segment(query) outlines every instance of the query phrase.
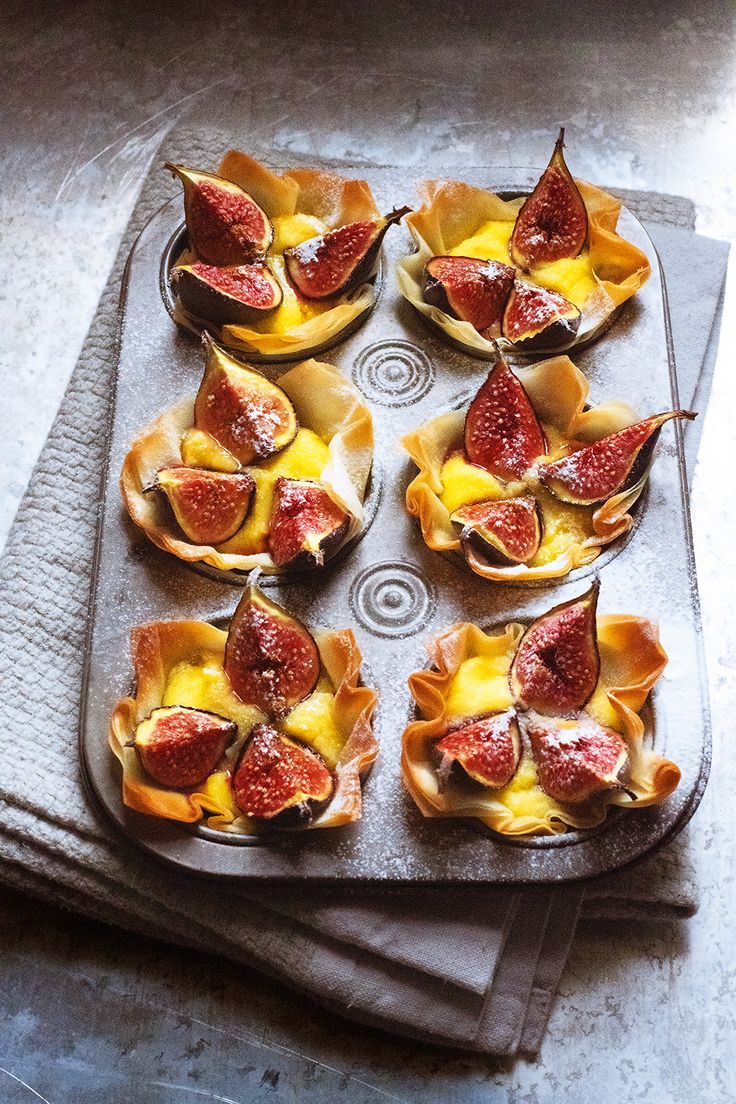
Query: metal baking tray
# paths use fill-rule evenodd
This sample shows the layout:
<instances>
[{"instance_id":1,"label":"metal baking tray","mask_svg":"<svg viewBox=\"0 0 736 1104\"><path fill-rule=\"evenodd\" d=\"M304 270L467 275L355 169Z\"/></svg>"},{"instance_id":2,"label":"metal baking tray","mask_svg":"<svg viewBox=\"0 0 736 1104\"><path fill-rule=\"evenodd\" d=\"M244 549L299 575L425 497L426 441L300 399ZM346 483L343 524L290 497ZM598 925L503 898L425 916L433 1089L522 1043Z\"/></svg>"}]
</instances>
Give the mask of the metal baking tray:
<instances>
[{"instance_id":1,"label":"metal baking tray","mask_svg":"<svg viewBox=\"0 0 736 1104\"><path fill-rule=\"evenodd\" d=\"M104 479L82 709L81 752L89 788L100 806L132 840L182 871L234 879L294 879L400 883L508 883L561 882L605 873L641 857L680 831L700 802L710 764L709 718L681 428L671 424L662 436L646 496L639 507L635 534L560 583L530 587L497 585L477 579L458 559L429 551L404 507L404 493L414 469L398 442L403 433L477 388L489 365L442 342L398 294L393 276L394 263L411 247L408 232L397 229L385 240L385 273L377 306L361 328L322 356L354 379L373 408L376 440L374 485L383 488L371 524L357 545L315 577L268 582L272 594L312 627L353 627L364 656L364 679L380 691L375 725L382 752L364 787L363 819L341 829L266 836L255 842L134 813L122 805L120 767L107 745L108 718L116 701L131 690L130 628L157 619L227 620L238 601L242 579L214 578L156 549L124 514L117 478L131 439L164 409L196 390L203 368L198 338L172 324L160 291L161 259L181 223L181 200L177 196L152 218L133 247L123 279L116 392L111 416L109 466ZM611 814L600 828L553 837L508 840L461 820L424 819L402 787L399 766L401 732L413 711L406 676L426 664L425 643L440 630L464 618L488 627L532 619L547 608L582 591L595 569L602 575L600 612L630 612L657 620L670 661L645 713L653 743L679 764L683 776L678 790L660 807ZM573 357L590 381L592 403L616 397L630 402L642 416L679 405L665 288L656 252L640 222L624 209L619 229L650 256L654 274L635 299L624 305L607 335ZM416 202L413 181L404 169L359 167L354 172L369 179L380 206ZM473 183L519 193L527 190L534 177L483 169L466 174ZM275 379L286 365L268 369Z\"/></svg>"}]
</instances>

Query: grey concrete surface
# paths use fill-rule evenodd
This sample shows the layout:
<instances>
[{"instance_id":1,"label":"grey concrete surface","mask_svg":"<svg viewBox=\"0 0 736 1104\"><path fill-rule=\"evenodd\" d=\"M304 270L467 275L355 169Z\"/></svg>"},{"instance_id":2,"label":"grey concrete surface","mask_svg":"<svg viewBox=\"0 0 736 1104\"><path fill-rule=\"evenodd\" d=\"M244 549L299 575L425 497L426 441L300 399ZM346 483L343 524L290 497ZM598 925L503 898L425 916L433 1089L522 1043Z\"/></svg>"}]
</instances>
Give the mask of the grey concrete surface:
<instances>
[{"instance_id":1,"label":"grey concrete surface","mask_svg":"<svg viewBox=\"0 0 736 1104\"><path fill-rule=\"evenodd\" d=\"M120 3L70 0L65 5L6 3L0 13L3 186L0 190L1 352L0 535L6 531L71 371L141 181L163 135L182 118L229 128L248 146L406 165L486 163L540 165L558 124L566 124L572 161L579 175L606 184L678 192L695 200L701 232L736 238L734 183L736 116L736 8L729 2L641 4L486 3L294 4L212 2ZM63 915L41 904L0 895L0 1101L63 1104L190 1101L395 1100L418 1102L559 1101L727 1102L736 1098L736 1004L733 961L734 867L731 820L736 772L730 752L736 678L733 585L729 556L736 543L730 476L736 444L733 415L736 290L731 272L721 349L694 485L694 521L715 732L715 763L711 786L692 826L703 900L697 918L683 926L588 925L579 933L539 1061L506 1067L382 1037L317 1011L309 1002L224 962L191 955Z\"/></svg>"}]
</instances>

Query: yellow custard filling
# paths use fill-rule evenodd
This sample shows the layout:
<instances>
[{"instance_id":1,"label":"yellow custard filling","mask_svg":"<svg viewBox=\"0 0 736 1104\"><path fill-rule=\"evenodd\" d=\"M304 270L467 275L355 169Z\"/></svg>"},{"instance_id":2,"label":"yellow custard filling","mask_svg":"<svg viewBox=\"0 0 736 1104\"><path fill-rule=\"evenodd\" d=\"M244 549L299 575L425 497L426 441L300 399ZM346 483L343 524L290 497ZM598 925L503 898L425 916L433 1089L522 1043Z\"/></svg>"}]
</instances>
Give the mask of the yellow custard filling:
<instances>
[{"instance_id":1,"label":"yellow custard filling","mask_svg":"<svg viewBox=\"0 0 736 1104\"><path fill-rule=\"evenodd\" d=\"M527 566L540 567L552 562L575 546L583 543L594 534L592 519L595 507L564 503L549 492L531 476L527 482L504 483L482 468L468 462L462 451L449 454L440 471L442 490L438 497L450 514L460 507L483 501L533 494L538 504L542 527L542 538L539 548ZM543 425L549 452L540 462L550 462L567 452L567 441L554 427Z\"/></svg>"},{"instance_id":2,"label":"yellow custard filling","mask_svg":"<svg viewBox=\"0 0 736 1104\"><path fill-rule=\"evenodd\" d=\"M509 708L512 704L508 675L514 652L510 651L499 656L477 656L467 659L460 665L449 686L446 698L446 710L449 719L454 720Z\"/></svg>"},{"instance_id":3,"label":"yellow custard filling","mask_svg":"<svg viewBox=\"0 0 736 1104\"><path fill-rule=\"evenodd\" d=\"M573 546L580 545L593 535L592 516L594 508L563 503L541 487L537 487L534 492L540 511L542 526L542 539L536 554L529 562L530 567L542 566L549 563L570 550Z\"/></svg>"},{"instance_id":4,"label":"yellow custard filling","mask_svg":"<svg viewBox=\"0 0 736 1104\"><path fill-rule=\"evenodd\" d=\"M443 489L439 497L448 512L452 513L462 505L509 496L507 487L486 470L468 462L460 451L450 455L443 465L440 474Z\"/></svg>"},{"instance_id":5,"label":"yellow custard filling","mask_svg":"<svg viewBox=\"0 0 736 1104\"><path fill-rule=\"evenodd\" d=\"M589 255L586 250L578 257L564 259L532 269L529 276L533 282L561 294L580 309L598 285L589 261ZM449 251L450 255L472 257L491 260L513 266L508 247L514 224L512 220L490 220L480 226L476 232Z\"/></svg>"},{"instance_id":6,"label":"yellow custard filling","mask_svg":"<svg viewBox=\"0 0 736 1104\"><path fill-rule=\"evenodd\" d=\"M329 228L317 218L300 214L289 216L279 216L273 219L274 239L268 258L268 265L281 288L283 296L281 304L264 318L254 322L250 326L255 332L282 334L307 321L324 313L335 305L333 300L320 301L306 299L298 294L288 279L283 253L287 249L326 232Z\"/></svg>"},{"instance_id":7,"label":"yellow custard filling","mask_svg":"<svg viewBox=\"0 0 736 1104\"><path fill-rule=\"evenodd\" d=\"M318 480L329 458L329 447L313 430L301 427L291 444L257 466L245 468L255 481L255 492L251 508L241 529L227 541L216 546L219 551L244 555L261 553L266 550L272 512L275 483L278 477ZM181 449L182 462L187 465L203 467L213 470L228 472L240 470L240 466L233 456L208 434L192 427L182 436Z\"/></svg>"},{"instance_id":8,"label":"yellow custard filling","mask_svg":"<svg viewBox=\"0 0 736 1104\"><path fill-rule=\"evenodd\" d=\"M266 719L263 713L254 706L245 704L234 694L220 657L211 652L194 661L182 661L171 668L167 679L162 702L163 706L180 705L212 712L237 723L241 740L247 737L253 725ZM334 688L328 676L323 673L313 693L296 705L279 725L282 731L308 745L321 754L329 770L334 770L346 738L339 725L336 713ZM229 792L226 772L219 771L211 775L203 790L211 795Z\"/></svg>"},{"instance_id":9,"label":"yellow custard filling","mask_svg":"<svg viewBox=\"0 0 736 1104\"><path fill-rule=\"evenodd\" d=\"M500 712L514 705L509 684L509 672L514 654L514 646L510 644L507 651L499 655L482 655L469 657L461 663L448 688L445 700L446 714L450 722L474 717L484 713ZM528 748L524 748L519 766L514 776L506 786L494 793L493 797L505 806L516 817L528 816L543 819L556 803L546 795L538 783L535 762ZM600 681L584 710L600 723L623 733L624 725L608 699L606 688Z\"/></svg>"}]
</instances>

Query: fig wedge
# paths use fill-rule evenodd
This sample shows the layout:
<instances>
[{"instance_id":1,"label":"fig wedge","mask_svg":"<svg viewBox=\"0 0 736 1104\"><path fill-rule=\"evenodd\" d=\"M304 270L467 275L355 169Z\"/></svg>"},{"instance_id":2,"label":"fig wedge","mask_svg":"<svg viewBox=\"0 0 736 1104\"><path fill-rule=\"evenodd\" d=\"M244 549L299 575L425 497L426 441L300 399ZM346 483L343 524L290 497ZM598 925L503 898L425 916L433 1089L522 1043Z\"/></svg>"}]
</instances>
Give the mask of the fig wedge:
<instances>
[{"instance_id":1,"label":"fig wedge","mask_svg":"<svg viewBox=\"0 0 736 1104\"><path fill-rule=\"evenodd\" d=\"M383 239L388 229L411 210L407 206L394 210L382 218L351 223L287 249L284 253L288 274L295 287L305 298L319 300L343 295L365 282L373 273Z\"/></svg>"},{"instance_id":2,"label":"fig wedge","mask_svg":"<svg viewBox=\"0 0 736 1104\"><path fill-rule=\"evenodd\" d=\"M492 261L460 256L436 256L429 261L425 268L424 300L458 319L469 322L475 329L489 337L500 337L504 309L514 283L515 271L512 267Z\"/></svg>"},{"instance_id":3,"label":"fig wedge","mask_svg":"<svg viewBox=\"0 0 736 1104\"><path fill-rule=\"evenodd\" d=\"M325 488L315 481L290 479L280 475L276 481L274 505L269 531L269 549L274 563L280 566L299 567L322 566L326 560L335 553L347 535L351 517L330 498Z\"/></svg>"},{"instance_id":4,"label":"fig wedge","mask_svg":"<svg viewBox=\"0 0 736 1104\"><path fill-rule=\"evenodd\" d=\"M306 627L282 607L268 599L258 587L248 584L231 620L225 650L224 668L234 692L244 703L255 705L264 712L279 718L284 716L315 689L320 673L320 657L316 643Z\"/></svg>"},{"instance_id":5,"label":"fig wedge","mask_svg":"<svg viewBox=\"0 0 736 1104\"><path fill-rule=\"evenodd\" d=\"M237 735L237 724L214 713L182 706L170 706L154 709L151 714L137 725L133 743L148 774L161 785L175 789L186 789L200 784L215 770L227 747Z\"/></svg>"},{"instance_id":6,"label":"fig wedge","mask_svg":"<svg viewBox=\"0 0 736 1104\"><path fill-rule=\"evenodd\" d=\"M512 259L519 268L528 271L535 266L578 256L586 246L588 235L588 216L584 201L564 159L564 128L561 128L549 163L530 196L525 201L517 215L509 246Z\"/></svg>"},{"instance_id":7,"label":"fig wedge","mask_svg":"<svg viewBox=\"0 0 736 1104\"><path fill-rule=\"evenodd\" d=\"M546 794L555 800L568 804L578 804L589 800L599 794L615 788L623 789L622 782L629 764L629 757L626 743L618 732L601 724L585 713L569 720L541 716L533 711L522 716L521 725L529 741L536 764L538 782Z\"/></svg>"},{"instance_id":8,"label":"fig wedge","mask_svg":"<svg viewBox=\"0 0 736 1104\"><path fill-rule=\"evenodd\" d=\"M521 383L512 372L498 349L497 360L469 407L465 420L464 433L465 451L470 462L486 469L492 474L508 480L521 478L537 458L546 452L547 446L545 436L531 403Z\"/></svg>"},{"instance_id":9,"label":"fig wedge","mask_svg":"<svg viewBox=\"0 0 736 1104\"><path fill-rule=\"evenodd\" d=\"M600 661L597 638L596 613L599 583L598 578L584 595L554 607L531 624L520 641L510 671L510 686L514 699L522 708L534 710L542 714L558 716L574 713L583 708L594 692L600 672Z\"/></svg>"},{"instance_id":10,"label":"fig wedge","mask_svg":"<svg viewBox=\"0 0 736 1104\"><path fill-rule=\"evenodd\" d=\"M199 261L192 264L177 265L171 272L170 283L186 311L197 318L219 325L253 323L280 305L283 297L281 287L265 264L248 264L235 267L217 267Z\"/></svg>"},{"instance_id":11,"label":"fig wedge","mask_svg":"<svg viewBox=\"0 0 736 1104\"><path fill-rule=\"evenodd\" d=\"M237 185L214 174L167 162L164 166L181 180L184 188L185 217L190 246L200 260L216 266L242 265L253 261L265 254L273 241L273 228L266 214L250 195Z\"/></svg>"},{"instance_id":12,"label":"fig wedge","mask_svg":"<svg viewBox=\"0 0 736 1104\"><path fill-rule=\"evenodd\" d=\"M229 539L240 529L249 512L255 488L254 479L247 473L228 473L182 466L163 469L157 473L154 483L144 491L162 491L166 496L179 526L189 540L196 544L219 544Z\"/></svg>"},{"instance_id":13,"label":"fig wedge","mask_svg":"<svg viewBox=\"0 0 736 1104\"><path fill-rule=\"evenodd\" d=\"M451 521L462 526L460 539L464 552L470 549L487 561L506 565L528 563L535 555L541 542L542 532L537 502L533 497L516 497L518 498L492 500L463 506L451 515Z\"/></svg>"},{"instance_id":14,"label":"fig wedge","mask_svg":"<svg viewBox=\"0 0 736 1104\"><path fill-rule=\"evenodd\" d=\"M445 788L453 770L459 770L475 781L487 787L498 789L507 784L516 772L521 754L521 746L519 726L514 709L492 714L469 723L464 722L459 726L454 726L435 744L435 750L441 757L438 769L439 786L441 790Z\"/></svg>"},{"instance_id":15,"label":"fig wedge","mask_svg":"<svg viewBox=\"0 0 736 1104\"><path fill-rule=\"evenodd\" d=\"M195 426L211 435L242 464L248 464L283 449L295 438L298 428L296 413L290 399L284 391L254 368L246 366L232 358L205 333L202 338L207 350L205 372L196 397L194 411Z\"/></svg>"},{"instance_id":16,"label":"fig wedge","mask_svg":"<svg viewBox=\"0 0 736 1104\"><path fill-rule=\"evenodd\" d=\"M268 724L258 724L253 727L251 736L233 776L232 787L235 802L244 814L271 821L278 817L284 825L311 820L313 804L324 803L332 795L334 784L332 776L318 756L290 739ZM290 814L288 823L284 814Z\"/></svg>"},{"instance_id":17,"label":"fig wedge","mask_svg":"<svg viewBox=\"0 0 736 1104\"><path fill-rule=\"evenodd\" d=\"M517 279L507 301L502 322L502 335L519 348L532 350L541 348L554 349L567 345L575 338L581 322L581 312L575 305L557 292Z\"/></svg>"},{"instance_id":18,"label":"fig wedge","mask_svg":"<svg viewBox=\"0 0 736 1104\"><path fill-rule=\"evenodd\" d=\"M681 418L692 420L697 416L693 411L678 410L659 414L625 428L594 443L576 450L549 465L540 465L537 474L541 482L560 499L573 504L586 505L602 501L636 484L645 474L652 461L654 449L662 426L671 419Z\"/></svg>"}]
</instances>

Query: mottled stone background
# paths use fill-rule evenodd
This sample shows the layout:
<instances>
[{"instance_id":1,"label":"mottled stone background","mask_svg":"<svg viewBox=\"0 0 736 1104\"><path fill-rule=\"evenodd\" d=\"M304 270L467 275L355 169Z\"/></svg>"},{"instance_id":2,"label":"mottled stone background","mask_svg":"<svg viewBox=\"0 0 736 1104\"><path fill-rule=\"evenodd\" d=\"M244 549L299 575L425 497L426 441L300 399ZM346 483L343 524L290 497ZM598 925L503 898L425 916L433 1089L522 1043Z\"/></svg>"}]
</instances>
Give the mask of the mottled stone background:
<instances>
[{"instance_id":1,"label":"mottled stone background","mask_svg":"<svg viewBox=\"0 0 736 1104\"><path fill-rule=\"evenodd\" d=\"M564 123L576 173L601 184L675 192L694 199L701 233L735 238L736 12L733 3L546 3L238 4L230 2L111 3L70 1L61 5L6 2L0 14L2 187L0 191L0 425L0 533L4 538L71 371L138 190L162 137L182 119L228 127L245 145L378 163L455 166L471 164L542 166L558 124ZM715 382L694 483L694 523L714 721L715 759L711 785L693 826L702 889L701 912L686 925L589 924L579 933L539 1062L508 1068L387 1038L332 1018L301 998L218 960L196 957L56 913L34 902L0 895L1 972L0 1101L74 1102L315 1101L552 1101L726 1102L736 1098L733 939L733 796L736 777L731 750L736 674L732 557L736 542L733 503L736 297L732 270Z\"/></svg>"}]
</instances>

